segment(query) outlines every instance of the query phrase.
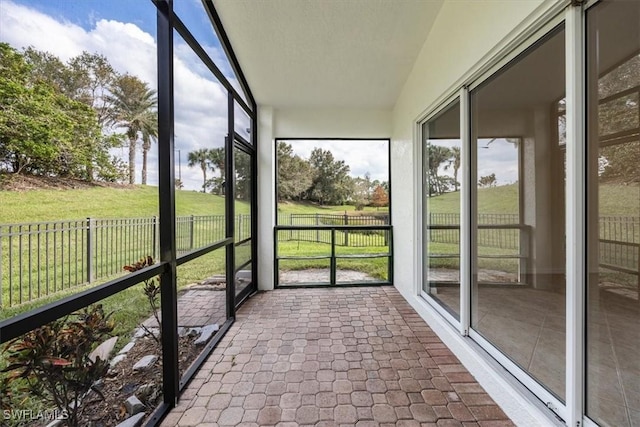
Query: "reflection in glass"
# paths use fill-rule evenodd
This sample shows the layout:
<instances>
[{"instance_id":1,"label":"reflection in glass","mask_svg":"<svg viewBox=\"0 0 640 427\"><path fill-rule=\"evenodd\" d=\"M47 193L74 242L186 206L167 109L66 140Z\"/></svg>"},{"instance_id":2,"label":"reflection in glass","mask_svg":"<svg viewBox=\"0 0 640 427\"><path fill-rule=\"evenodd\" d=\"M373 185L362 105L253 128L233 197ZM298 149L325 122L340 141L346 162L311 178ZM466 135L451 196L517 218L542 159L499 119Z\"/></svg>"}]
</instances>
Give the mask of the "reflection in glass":
<instances>
[{"instance_id":1,"label":"reflection in glass","mask_svg":"<svg viewBox=\"0 0 640 427\"><path fill-rule=\"evenodd\" d=\"M472 296L472 327L514 362L540 381L545 387L561 398L565 392L565 240L564 147L560 144L558 134L552 131L558 120L558 100L563 98L565 87L564 30L556 30L471 93L472 143L476 185L474 189L474 229L472 237L473 265Z\"/></svg>"},{"instance_id":2,"label":"reflection in glass","mask_svg":"<svg viewBox=\"0 0 640 427\"><path fill-rule=\"evenodd\" d=\"M459 179L461 142L460 137L460 101L456 101L443 112L423 125L423 205L424 209L423 232L425 267L423 285L423 290L459 319L460 301L460 209Z\"/></svg>"},{"instance_id":3,"label":"reflection in glass","mask_svg":"<svg viewBox=\"0 0 640 427\"><path fill-rule=\"evenodd\" d=\"M587 11L587 135L588 139L587 190L588 281L587 296L587 415L601 425L632 426L640 424L640 322L640 306L638 293L640 286L640 134L640 3L632 1L612 1L599 3Z\"/></svg>"}]
</instances>

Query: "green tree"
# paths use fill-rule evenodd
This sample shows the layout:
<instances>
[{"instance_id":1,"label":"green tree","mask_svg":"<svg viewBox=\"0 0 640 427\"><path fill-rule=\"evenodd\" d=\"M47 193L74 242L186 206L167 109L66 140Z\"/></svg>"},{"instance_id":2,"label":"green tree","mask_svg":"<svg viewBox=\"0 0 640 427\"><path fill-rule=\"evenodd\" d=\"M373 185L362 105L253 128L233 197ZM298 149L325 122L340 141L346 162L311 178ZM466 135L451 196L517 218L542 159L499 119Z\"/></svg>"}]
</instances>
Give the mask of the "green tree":
<instances>
[{"instance_id":1,"label":"green tree","mask_svg":"<svg viewBox=\"0 0 640 427\"><path fill-rule=\"evenodd\" d=\"M110 90L111 94L106 97L109 107L107 123L117 128L123 128L129 144L129 184L135 184L135 162L137 143L140 137L146 134L150 137L157 137L157 100L155 91L149 88L147 83L132 75L126 74L116 79ZM146 176L143 176L143 184L146 184ZM143 164L143 170L146 170L146 164ZM143 148L143 153L149 150ZM146 163L146 155L143 159Z\"/></svg>"},{"instance_id":2,"label":"green tree","mask_svg":"<svg viewBox=\"0 0 640 427\"><path fill-rule=\"evenodd\" d=\"M446 180L439 176L439 167L452 158L452 151L447 147L435 144L427 143L428 169L427 179L428 187L428 192L429 198L435 194L443 194L447 188Z\"/></svg>"},{"instance_id":3,"label":"green tree","mask_svg":"<svg viewBox=\"0 0 640 427\"><path fill-rule=\"evenodd\" d=\"M29 48L24 51L25 60L31 66L30 81L34 84L47 83L58 93L69 99L82 103L93 110L98 129L102 132L108 118L108 109L107 94L117 75L108 61L104 56L85 52L71 59L65 64L57 57L49 53ZM81 155L85 169L83 173L85 179L92 180L95 174L99 179L119 179L121 175L113 157L109 155L108 151L121 141L108 133L91 131L82 138L82 144L74 144L77 154ZM63 158L69 159L68 152ZM80 128L82 121L78 121Z\"/></svg>"},{"instance_id":4,"label":"green tree","mask_svg":"<svg viewBox=\"0 0 640 427\"><path fill-rule=\"evenodd\" d=\"M495 173L492 173L492 174L485 176L480 177L478 184L481 187L495 187L497 182Z\"/></svg>"},{"instance_id":5,"label":"green tree","mask_svg":"<svg viewBox=\"0 0 640 427\"><path fill-rule=\"evenodd\" d=\"M350 170L349 166L342 160L335 160L331 151L318 148L314 148L310 157L309 162L314 171L314 178L309 191L307 192L310 199L323 205L328 204L337 205L342 204L346 201L350 194L351 188L351 179L348 174Z\"/></svg>"},{"instance_id":6,"label":"green tree","mask_svg":"<svg viewBox=\"0 0 640 427\"><path fill-rule=\"evenodd\" d=\"M235 153L234 163L235 169L235 198L242 200L249 200L251 193L252 178L251 169L251 156L248 154L240 150L236 150Z\"/></svg>"},{"instance_id":7,"label":"green tree","mask_svg":"<svg viewBox=\"0 0 640 427\"><path fill-rule=\"evenodd\" d=\"M300 200L313 183L314 174L310 164L299 156L294 154L291 146L283 141L279 141L277 147L277 156L278 174L277 178L278 192L278 197L282 200Z\"/></svg>"},{"instance_id":8,"label":"green tree","mask_svg":"<svg viewBox=\"0 0 640 427\"><path fill-rule=\"evenodd\" d=\"M202 172L203 176L203 182L202 191L206 193L207 183L207 171L209 168L210 164L209 149L200 149L188 153L188 167L194 167L199 166Z\"/></svg>"},{"instance_id":9,"label":"green tree","mask_svg":"<svg viewBox=\"0 0 640 427\"><path fill-rule=\"evenodd\" d=\"M369 205L371 202L372 191L373 185L370 178L370 174L367 172L364 178L357 177L352 179L352 191L351 198L355 206L356 210L363 210L365 206Z\"/></svg>"},{"instance_id":10,"label":"green tree","mask_svg":"<svg viewBox=\"0 0 640 427\"><path fill-rule=\"evenodd\" d=\"M460 147L453 147L449 150L451 150L452 157L449 161L454 173L453 181L454 187L454 191L458 191L459 184L458 179L458 174L461 163L461 154Z\"/></svg>"},{"instance_id":11,"label":"green tree","mask_svg":"<svg viewBox=\"0 0 640 427\"><path fill-rule=\"evenodd\" d=\"M64 95L52 84L33 73L33 65L28 63L24 56L5 43L0 43L0 133L0 162L6 165L14 173L26 172L47 175L70 176L85 178L94 156L93 141L99 139L100 133L95 114L91 108Z\"/></svg>"}]
</instances>

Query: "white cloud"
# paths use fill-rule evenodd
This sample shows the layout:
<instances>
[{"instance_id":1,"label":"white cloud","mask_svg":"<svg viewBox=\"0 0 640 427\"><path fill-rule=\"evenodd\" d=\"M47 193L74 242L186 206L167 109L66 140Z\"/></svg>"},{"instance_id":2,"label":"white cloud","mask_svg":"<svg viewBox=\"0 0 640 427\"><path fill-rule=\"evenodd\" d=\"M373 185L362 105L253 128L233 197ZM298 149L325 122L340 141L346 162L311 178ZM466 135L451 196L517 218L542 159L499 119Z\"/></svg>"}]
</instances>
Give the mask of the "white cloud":
<instances>
[{"instance_id":1,"label":"white cloud","mask_svg":"<svg viewBox=\"0 0 640 427\"><path fill-rule=\"evenodd\" d=\"M72 22L59 20L33 9L8 0L1 0L0 5L0 40L20 49L32 46L38 50L50 52L65 61L85 51L104 55L118 72L132 74L149 83L150 87L157 89L156 48L155 35L145 32L135 24L104 19L96 20L88 31ZM220 85L186 44L177 36L174 48L175 98L175 148L180 150L182 179L186 189L201 189L202 181L200 168L187 168L187 152L200 148L211 148L223 145L227 124L226 120L227 104L226 90ZM154 145L149 154L148 165L148 183L157 184L157 149ZM137 181L140 182L141 160L142 156L139 150L136 161ZM127 159L126 150L115 150L115 154ZM155 8L149 3L151 19L155 19ZM176 178L178 174L178 156L176 152Z\"/></svg>"}]
</instances>

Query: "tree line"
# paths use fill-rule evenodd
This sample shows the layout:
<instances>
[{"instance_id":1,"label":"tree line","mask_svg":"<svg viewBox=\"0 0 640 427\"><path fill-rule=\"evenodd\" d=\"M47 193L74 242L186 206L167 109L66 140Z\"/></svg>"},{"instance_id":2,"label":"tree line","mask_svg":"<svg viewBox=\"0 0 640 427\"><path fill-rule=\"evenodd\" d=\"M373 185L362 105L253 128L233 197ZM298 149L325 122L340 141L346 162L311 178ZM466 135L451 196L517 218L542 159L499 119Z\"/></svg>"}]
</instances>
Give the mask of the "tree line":
<instances>
[{"instance_id":1,"label":"tree line","mask_svg":"<svg viewBox=\"0 0 640 427\"><path fill-rule=\"evenodd\" d=\"M389 206L389 194L388 182L376 180L372 181L368 173L363 177L350 177L350 167L344 161L335 159L330 150L325 150L317 147L312 150L309 159L305 159L294 153L292 146L283 141L279 141L276 148L277 164L277 187L279 200L306 201L326 205L340 205L348 203L354 204L358 211L369 205L378 207Z\"/></svg>"},{"instance_id":2,"label":"tree line","mask_svg":"<svg viewBox=\"0 0 640 427\"><path fill-rule=\"evenodd\" d=\"M135 159L139 146L143 151L141 184L147 184L147 155L158 133L156 92L150 88L148 83L135 76L116 72L104 56L85 52L64 62L52 54L29 48L19 51L5 43L0 43L0 169L11 173L74 178L89 181L97 180L114 182L125 181L135 184ZM113 147L129 147L128 165L109 152Z\"/></svg>"}]
</instances>

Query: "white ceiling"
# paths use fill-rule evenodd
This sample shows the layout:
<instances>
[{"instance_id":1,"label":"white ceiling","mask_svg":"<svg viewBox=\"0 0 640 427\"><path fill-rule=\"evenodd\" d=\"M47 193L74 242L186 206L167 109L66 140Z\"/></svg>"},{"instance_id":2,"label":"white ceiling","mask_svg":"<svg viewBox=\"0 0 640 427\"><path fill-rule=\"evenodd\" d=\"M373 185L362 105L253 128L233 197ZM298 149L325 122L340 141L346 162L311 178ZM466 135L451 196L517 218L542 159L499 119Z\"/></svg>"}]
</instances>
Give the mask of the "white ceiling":
<instances>
[{"instance_id":1,"label":"white ceiling","mask_svg":"<svg viewBox=\"0 0 640 427\"><path fill-rule=\"evenodd\" d=\"M444 0L213 0L243 71L258 103L278 108L297 107L322 108L392 108L439 11Z\"/></svg>"}]
</instances>

